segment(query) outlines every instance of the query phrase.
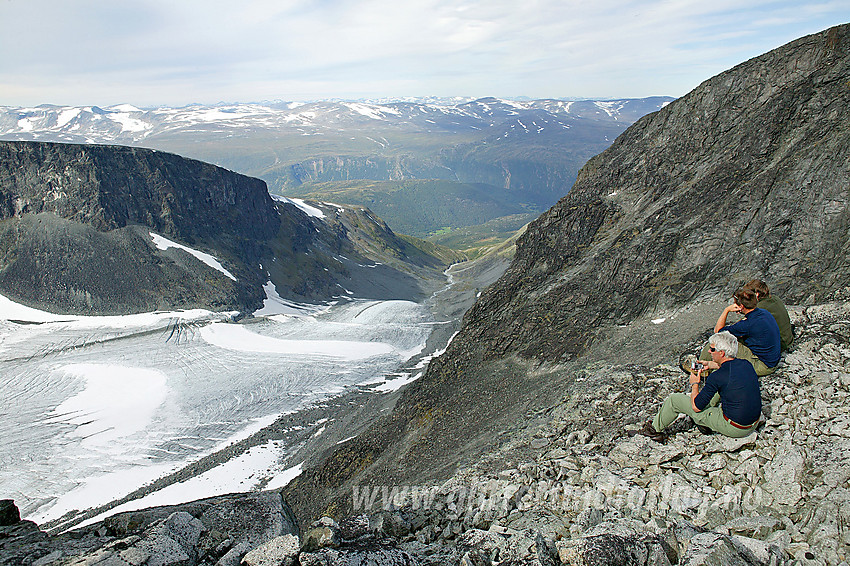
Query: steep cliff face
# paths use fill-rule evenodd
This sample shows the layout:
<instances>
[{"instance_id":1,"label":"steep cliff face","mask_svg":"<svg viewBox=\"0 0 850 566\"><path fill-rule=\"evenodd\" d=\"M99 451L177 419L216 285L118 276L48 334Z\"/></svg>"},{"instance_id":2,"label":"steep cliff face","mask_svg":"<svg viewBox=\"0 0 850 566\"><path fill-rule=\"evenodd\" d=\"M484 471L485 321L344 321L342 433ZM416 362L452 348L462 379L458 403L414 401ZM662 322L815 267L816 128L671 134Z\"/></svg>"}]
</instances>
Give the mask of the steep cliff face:
<instances>
[{"instance_id":1,"label":"steep cliff face","mask_svg":"<svg viewBox=\"0 0 850 566\"><path fill-rule=\"evenodd\" d=\"M406 486L449 476L454 468L499 445L498 434L535 410L568 397L594 395L574 377L580 365L603 359L610 363L674 363L673 351L698 338L715 322L718 304L725 302L736 286L754 277L764 278L789 304L846 299L850 294L850 167L846 158L850 149L850 25L844 25L801 39L738 66L703 83L691 93L632 125L610 148L587 163L569 194L527 228L510 268L466 314L462 329L445 354L431 363L425 376L407 388L391 416L326 460L322 468L303 475L291 488L291 501L299 513L331 512L344 514L351 497L351 485L393 483ZM611 336L639 317L647 322L637 334L613 348ZM649 318L672 317L692 320L665 331L648 322ZM615 407L597 417L618 422L627 407ZM322 501L307 501L317 493L328 494Z\"/></svg>"},{"instance_id":2,"label":"steep cliff face","mask_svg":"<svg viewBox=\"0 0 850 566\"><path fill-rule=\"evenodd\" d=\"M63 218L89 225L102 232L135 224L144 224L162 235L178 238L189 244L221 234L240 239L262 240L274 237L280 224L263 181L228 171L218 167L172 154L130 147L36 143L32 142L0 142L0 184L3 190L0 206L0 219L29 214L52 212Z\"/></svg>"},{"instance_id":3,"label":"steep cliff face","mask_svg":"<svg viewBox=\"0 0 850 566\"><path fill-rule=\"evenodd\" d=\"M375 155L371 156L339 155L340 156L314 158L296 164L281 166L282 173L275 178L271 185L271 190L285 194L292 194L291 189L305 183L344 181L356 179L397 180L416 178L435 179L454 179L453 171L440 164L425 158L418 159L409 155L388 157ZM268 174L273 175L278 169L269 167Z\"/></svg>"},{"instance_id":4,"label":"steep cliff face","mask_svg":"<svg viewBox=\"0 0 850 566\"><path fill-rule=\"evenodd\" d=\"M118 313L179 307L201 307L239 310L261 303L263 282L256 264L270 252L265 243L277 235L282 222L263 182L204 163L161 152L135 148L25 142L0 142L0 291L19 301L51 310L88 313ZM158 251L149 232L217 257L230 276L204 265L177 247Z\"/></svg>"}]
</instances>

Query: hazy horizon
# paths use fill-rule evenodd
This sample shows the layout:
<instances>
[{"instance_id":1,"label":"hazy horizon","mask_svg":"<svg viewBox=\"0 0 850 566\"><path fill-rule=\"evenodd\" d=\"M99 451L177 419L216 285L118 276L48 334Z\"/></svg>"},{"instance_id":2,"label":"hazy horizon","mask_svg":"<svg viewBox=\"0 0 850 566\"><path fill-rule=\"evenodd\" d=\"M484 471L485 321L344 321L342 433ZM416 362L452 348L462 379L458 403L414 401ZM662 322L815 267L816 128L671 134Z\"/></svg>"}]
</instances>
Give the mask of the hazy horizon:
<instances>
[{"instance_id":1,"label":"hazy horizon","mask_svg":"<svg viewBox=\"0 0 850 566\"><path fill-rule=\"evenodd\" d=\"M0 67L0 106L32 107L44 104L107 107L125 103L147 108L257 101L371 100L384 98L437 97L564 99L614 99L659 96L680 97L711 76L800 37L840 24L850 11L850 0L825 0L801 4L785 0L719 0L710 4L693 0L604 0L591 4L570 0L544 0L522 4L501 0L414 0L401 4L384 0L290 0L284 3L267 0L253 0L237 5L218 0L169 2L164 0L117 3L100 0L7 0L0 3L0 49L5 54Z\"/></svg>"}]
</instances>

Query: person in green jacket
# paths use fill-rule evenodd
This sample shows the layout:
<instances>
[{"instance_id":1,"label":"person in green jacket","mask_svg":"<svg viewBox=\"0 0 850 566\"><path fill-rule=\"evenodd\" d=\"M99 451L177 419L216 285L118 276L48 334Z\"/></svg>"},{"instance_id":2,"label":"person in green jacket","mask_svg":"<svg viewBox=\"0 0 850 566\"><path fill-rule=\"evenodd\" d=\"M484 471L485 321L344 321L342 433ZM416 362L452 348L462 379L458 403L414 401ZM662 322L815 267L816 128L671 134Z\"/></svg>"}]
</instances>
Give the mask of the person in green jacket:
<instances>
[{"instance_id":1,"label":"person in green jacket","mask_svg":"<svg viewBox=\"0 0 850 566\"><path fill-rule=\"evenodd\" d=\"M756 294L758 301L758 308L762 308L771 313L776 321L780 331L780 345L782 351L787 351L793 343L794 337L793 331L788 312L783 302L779 299L771 295L768 285L764 281L757 279L753 279L744 286L750 289Z\"/></svg>"}]
</instances>

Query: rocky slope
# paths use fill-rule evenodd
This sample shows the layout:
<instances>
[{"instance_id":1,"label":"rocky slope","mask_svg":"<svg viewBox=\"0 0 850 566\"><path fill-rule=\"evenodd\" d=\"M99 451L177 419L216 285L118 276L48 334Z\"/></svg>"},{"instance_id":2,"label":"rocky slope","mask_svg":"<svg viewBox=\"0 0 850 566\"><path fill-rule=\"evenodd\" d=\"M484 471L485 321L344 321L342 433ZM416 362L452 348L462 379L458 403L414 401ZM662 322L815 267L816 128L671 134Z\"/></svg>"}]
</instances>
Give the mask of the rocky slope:
<instances>
[{"instance_id":1,"label":"rocky slope","mask_svg":"<svg viewBox=\"0 0 850 566\"><path fill-rule=\"evenodd\" d=\"M364 209L326 206L327 216L321 209L290 201L272 201L263 181L172 154L126 147L0 141L0 292L15 300L46 309L65 312L111 314L181 308L250 311L262 305L265 283L274 282L279 295L295 300L325 300L356 291L369 298L411 298L430 292L428 280L440 279L443 267L461 257L438 249L398 237L382 221ZM213 256L220 267L205 265L193 251ZM382 262L380 269L366 269L363 263ZM162 236L171 242L155 241L154 236Z\"/></svg>"},{"instance_id":2,"label":"rocky slope","mask_svg":"<svg viewBox=\"0 0 850 566\"><path fill-rule=\"evenodd\" d=\"M843 156L850 152L850 117L842 110L850 101L850 26L844 25L801 39L720 74L657 113L642 118L582 169L571 193L531 225L518 243L516 257L506 273L465 315L463 328L446 353L431 363L425 376L407 388L392 414L327 459L323 466L306 472L291 485L287 496L299 516L348 515L353 485L414 485L447 479L458 469L498 446L498 436L532 410L549 407L563 399L563 392L593 396L604 407L604 394L577 386L583 371L594 364L612 360L644 364L675 363L681 350L699 343L736 286L756 276L768 281L779 296L793 303L845 299L850 295L848 196L850 170ZM619 415L632 409L618 402L597 416L619 430Z\"/></svg>"},{"instance_id":3,"label":"rocky slope","mask_svg":"<svg viewBox=\"0 0 850 566\"><path fill-rule=\"evenodd\" d=\"M599 363L582 371L572 388L554 405L529 412L497 437L497 448L445 481L410 485L356 485L349 495L355 502L355 515L296 525L289 508L275 492L233 495L181 505L119 514L100 523L58 536L47 536L32 522L20 521L9 501L0 507L0 564L119 565L278 564L325 565L555 565L619 564L628 565L801 565L846 564L850 554L850 405L850 307L845 302L790 309L798 340L775 374L764 378L765 418L752 435L739 439L701 434L685 416L671 426L679 432L664 444L624 433L650 417L666 394L686 389L686 378L676 366ZM634 408L614 428L607 423L624 404Z\"/></svg>"}]
</instances>

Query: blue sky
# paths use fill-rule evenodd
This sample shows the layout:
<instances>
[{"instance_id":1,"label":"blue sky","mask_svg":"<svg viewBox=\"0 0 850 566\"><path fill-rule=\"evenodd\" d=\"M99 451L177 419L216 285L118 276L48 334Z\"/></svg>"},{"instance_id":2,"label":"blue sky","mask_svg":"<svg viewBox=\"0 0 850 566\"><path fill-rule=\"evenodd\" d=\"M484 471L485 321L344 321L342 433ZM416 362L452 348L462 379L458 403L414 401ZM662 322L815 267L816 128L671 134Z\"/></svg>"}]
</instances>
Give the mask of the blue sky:
<instances>
[{"instance_id":1,"label":"blue sky","mask_svg":"<svg viewBox=\"0 0 850 566\"><path fill-rule=\"evenodd\" d=\"M661 95L681 96L706 79L741 62L807 34L850 21L850 0L796 1L724 0L646 0L642 1L580 0L248 0L240 2L211 0L0 0L0 106L30 106L44 103L105 106L121 103L149 106L276 100L350 99L415 96L580 97L595 98Z\"/></svg>"}]
</instances>

